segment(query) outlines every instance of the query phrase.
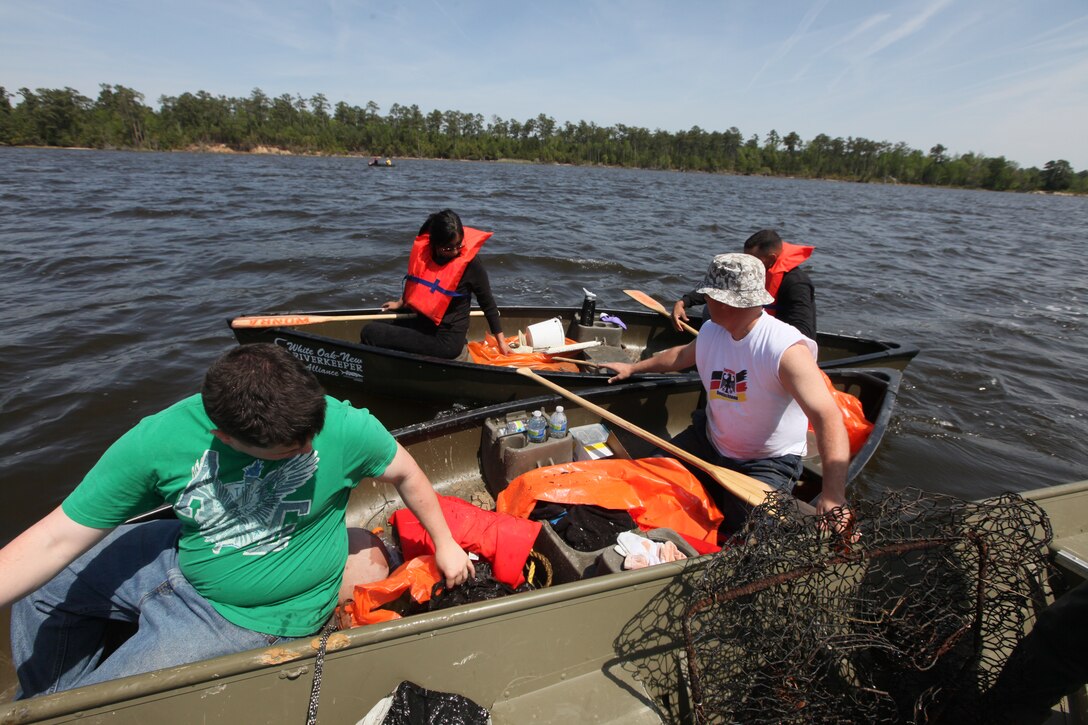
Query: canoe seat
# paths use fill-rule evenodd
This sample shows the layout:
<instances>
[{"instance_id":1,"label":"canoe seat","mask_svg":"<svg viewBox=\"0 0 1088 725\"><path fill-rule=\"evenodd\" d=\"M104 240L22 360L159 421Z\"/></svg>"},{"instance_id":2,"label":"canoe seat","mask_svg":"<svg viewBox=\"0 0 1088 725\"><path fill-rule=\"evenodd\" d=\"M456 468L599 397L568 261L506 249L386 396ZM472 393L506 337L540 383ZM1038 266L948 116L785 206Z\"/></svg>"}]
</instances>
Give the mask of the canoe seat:
<instances>
[{"instance_id":1,"label":"canoe seat","mask_svg":"<svg viewBox=\"0 0 1088 725\"><path fill-rule=\"evenodd\" d=\"M562 722L615 723L625 725L646 725L663 723L662 719L647 703L655 702L643 684L621 666L609 667L603 665L598 669L574 677L566 673L552 685L536 688L522 695L496 701L490 710L493 722Z\"/></svg>"},{"instance_id":2,"label":"canoe seat","mask_svg":"<svg viewBox=\"0 0 1088 725\"><path fill-rule=\"evenodd\" d=\"M576 320L568 330L568 336L578 342L596 340L607 346L620 346L622 337L623 329L616 324L599 321L594 321L592 325L586 326L582 325Z\"/></svg>"},{"instance_id":3,"label":"canoe seat","mask_svg":"<svg viewBox=\"0 0 1088 725\"><path fill-rule=\"evenodd\" d=\"M1054 561L1062 570L1082 579L1088 579L1088 532L1083 532L1056 539L1051 543L1050 547L1053 554Z\"/></svg>"},{"instance_id":4,"label":"canoe seat","mask_svg":"<svg viewBox=\"0 0 1088 725\"><path fill-rule=\"evenodd\" d=\"M596 347L585 349L585 355L586 359L592 362L600 363L619 362L631 363L636 362L626 350L619 346L607 345L601 345Z\"/></svg>"},{"instance_id":5,"label":"canoe seat","mask_svg":"<svg viewBox=\"0 0 1088 725\"><path fill-rule=\"evenodd\" d=\"M529 410L506 414L503 418L487 418L483 427L480 454L481 470L488 492L496 498L516 476L539 467L571 462L574 458L574 438L569 435L563 438L549 438L539 443L529 443L524 433L504 435L501 430L514 420L527 421Z\"/></svg>"}]
</instances>

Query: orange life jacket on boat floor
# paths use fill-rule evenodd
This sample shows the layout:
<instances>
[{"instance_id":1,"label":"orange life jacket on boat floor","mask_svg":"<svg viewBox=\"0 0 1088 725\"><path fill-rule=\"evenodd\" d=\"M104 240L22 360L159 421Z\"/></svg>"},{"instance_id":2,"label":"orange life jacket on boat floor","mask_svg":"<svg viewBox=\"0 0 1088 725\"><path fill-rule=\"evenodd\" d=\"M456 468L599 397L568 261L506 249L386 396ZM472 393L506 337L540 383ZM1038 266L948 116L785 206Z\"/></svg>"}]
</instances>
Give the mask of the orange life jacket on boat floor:
<instances>
[{"instance_id":1,"label":"orange life jacket on boat floor","mask_svg":"<svg viewBox=\"0 0 1088 725\"><path fill-rule=\"evenodd\" d=\"M539 522L502 513L484 510L456 497L437 495L439 503L454 540L465 550L477 553L491 562L495 579L516 588L525 582L523 569L542 526ZM434 553L433 542L417 518L407 509L399 509L389 519L397 532L403 557L407 560Z\"/></svg>"}]
</instances>

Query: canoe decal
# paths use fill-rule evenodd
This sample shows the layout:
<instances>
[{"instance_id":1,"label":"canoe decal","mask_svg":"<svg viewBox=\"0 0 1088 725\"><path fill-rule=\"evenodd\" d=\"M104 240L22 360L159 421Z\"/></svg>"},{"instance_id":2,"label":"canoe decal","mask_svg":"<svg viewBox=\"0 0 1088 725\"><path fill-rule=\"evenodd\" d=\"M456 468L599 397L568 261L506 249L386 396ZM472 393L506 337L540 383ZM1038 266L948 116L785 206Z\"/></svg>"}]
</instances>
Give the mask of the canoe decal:
<instances>
[{"instance_id":1,"label":"canoe decal","mask_svg":"<svg viewBox=\"0 0 1088 725\"><path fill-rule=\"evenodd\" d=\"M285 348L294 356L304 363L315 375L346 378L360 381L364 380L364 368L362 358L345 350L331 349L320 347L315 347L296 341L280 337L275 339L275 343Z\"/></svg>"}]
</instances>

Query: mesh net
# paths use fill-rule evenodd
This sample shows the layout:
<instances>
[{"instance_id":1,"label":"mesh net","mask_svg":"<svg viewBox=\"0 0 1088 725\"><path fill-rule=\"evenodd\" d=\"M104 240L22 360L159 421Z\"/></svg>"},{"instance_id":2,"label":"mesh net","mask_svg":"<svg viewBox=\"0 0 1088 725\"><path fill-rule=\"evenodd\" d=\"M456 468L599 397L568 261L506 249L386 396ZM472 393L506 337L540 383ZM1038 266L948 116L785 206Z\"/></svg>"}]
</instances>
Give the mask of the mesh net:
<instances>
[{"instance_id":1,"label":"mesh net","mask_svg":"<svg viewBox=\"0 0 1088 725\"><path fill-rule=\"evenodd\" d=\"M697 721L712 723L773 723L982 722L978 698L992 683L1035 608L1045 601L1047 545L1053 532L1041 507L1014 494L975 503L913 491L898 491L877 500L854 503L856 541L829 533L798 513L788 497L773 497L755 510L737 541L710 562L690 597L682 621L692 710Z\"/></svg>"}]
</instances>

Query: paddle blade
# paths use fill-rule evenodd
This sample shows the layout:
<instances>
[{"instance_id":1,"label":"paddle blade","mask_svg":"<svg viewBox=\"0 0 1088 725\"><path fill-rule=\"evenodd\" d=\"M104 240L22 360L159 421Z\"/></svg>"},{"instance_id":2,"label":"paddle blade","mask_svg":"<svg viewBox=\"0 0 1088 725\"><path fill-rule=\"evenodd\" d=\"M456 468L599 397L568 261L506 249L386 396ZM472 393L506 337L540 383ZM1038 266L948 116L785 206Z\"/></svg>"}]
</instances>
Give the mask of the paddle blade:
<instances>
[{"instance_id":1,"label":"paddle blade","mask_svg":"<svg viewBox=\"0 0 1088 725\"><path fill-rule=\"evenodd\" d=\"M232 328L262 328L273 327L306 325L324 321L329 318L304 315L269 315L267 316L246 316L235 318L230 323Z\"/></svg>"},{"instance_id":2,"label":"paddle blade","mask_svg":"<svg viewBox=\"0 0 1088 725\"><path fill-rule=\"evenodd\" d=\"M672 316L662 304L642 291L628 289L623 292L644 306L672 320ZM698 330L694 328L685 322L679 320L679 325L686 331L693 335L698 336Z\"/></svg>"},{"instance_id":3,"label":"paddle blade","mask_svg":"<svg viewBox=\"0 0 1088 725\"><path fill-rule=\"evenodd\" d=\"M639 290L625 289L623 292L639 303L648 308L661 314L668 316L669 314L662 304L647 294Z\"/></svg>"}]
</instances>

